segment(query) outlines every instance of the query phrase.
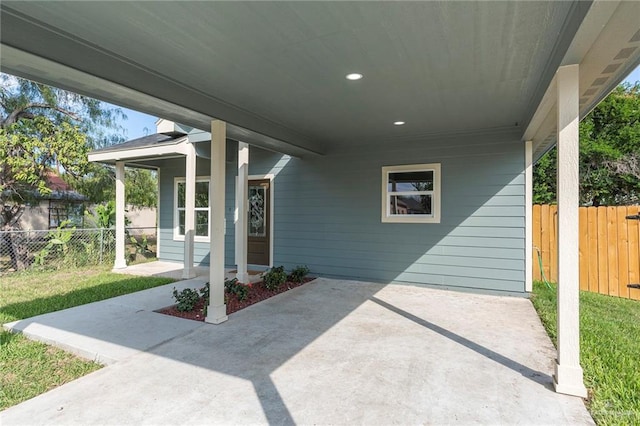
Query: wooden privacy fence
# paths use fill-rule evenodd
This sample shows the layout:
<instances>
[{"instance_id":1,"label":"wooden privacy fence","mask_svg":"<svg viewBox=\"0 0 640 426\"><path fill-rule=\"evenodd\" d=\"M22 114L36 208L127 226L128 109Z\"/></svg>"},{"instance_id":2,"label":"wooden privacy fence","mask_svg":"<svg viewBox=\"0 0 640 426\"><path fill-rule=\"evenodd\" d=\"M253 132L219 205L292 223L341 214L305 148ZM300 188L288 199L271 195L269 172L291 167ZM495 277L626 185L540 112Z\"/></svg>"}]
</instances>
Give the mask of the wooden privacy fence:
<instances>
[{"instance_id":1,"label":"wooden privacy fence","mask_svg":"<svg viewBox=\"0 0 640 426\"><path fill-rule=\"evenodd\" d=\"M603 207L579 207L579 251L580 289L608 295L640 300L640 289L627 288L627 284L640 283L640 220L625 218L640 213L640 206L607 206ZM549 281L557 282L558 263L557 258L557 205L533 205L533 280L542 280L537 250L540 250L544 274Z\"/></svg>"}]
</instances>

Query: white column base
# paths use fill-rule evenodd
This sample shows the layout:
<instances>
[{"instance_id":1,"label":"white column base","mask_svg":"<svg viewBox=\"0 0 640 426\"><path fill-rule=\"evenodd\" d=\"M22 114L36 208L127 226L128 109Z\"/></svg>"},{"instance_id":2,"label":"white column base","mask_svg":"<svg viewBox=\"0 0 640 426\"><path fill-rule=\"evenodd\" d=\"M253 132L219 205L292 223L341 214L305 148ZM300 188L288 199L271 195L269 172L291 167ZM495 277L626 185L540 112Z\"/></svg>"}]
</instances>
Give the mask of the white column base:
<instances>
[{"instance_id":1,"label":"white column base","mask_svg":"<svg viewBox=\"0 0 640 426\"><path fill-rule=\"evenodd\" d=\"M236 278L240 283L247 284L249 283L249 274L245 272L245 273L240 272L239 268L238 271L236 274Z\"/></svg>"},{"instance_id":2,"label":"white column base","mask_svg":"<svg viewBox=\"0 0 640 426\"><path fill-rule=\"evenodd\" d=\"M205 319L205 322L213 324L220 324L228 320L228 317L226 313L226 303L218 306L213 307L212 305L207 308L207 315Z\"/></svg>"},{"instance_id":3,"label":"white column base","mask_svg":"<svg viewBox=\"0 0 640 426\"><path fill-rule=\"evenodd\" d=\"M187 270L187 268L185 268L184 270L183 268L182 279L190 279L198 277L194 270Z\"/></svg>"},{"instance_id":4,"label":"white column base","mask_svg":"<svg viewBox=\"0 0 640 426\"><path fill-rule=\"evenodd\" d=\"M579 366L575 366L561 365L556 362L555 371L553 378L556 392L579 397L587 398L587 390L583 383L583 369Z\"/></svg>"},{"instance_id":5,"label":"white column base","mask_svg":"<svg viewBox=\"0 0 640 426\"><path fill-rule=\"evenodd\" d=\"M114 265L113 269L123 269L127 268L127 264L125 259L116 259Z\"/></svg>"}]
</instances>

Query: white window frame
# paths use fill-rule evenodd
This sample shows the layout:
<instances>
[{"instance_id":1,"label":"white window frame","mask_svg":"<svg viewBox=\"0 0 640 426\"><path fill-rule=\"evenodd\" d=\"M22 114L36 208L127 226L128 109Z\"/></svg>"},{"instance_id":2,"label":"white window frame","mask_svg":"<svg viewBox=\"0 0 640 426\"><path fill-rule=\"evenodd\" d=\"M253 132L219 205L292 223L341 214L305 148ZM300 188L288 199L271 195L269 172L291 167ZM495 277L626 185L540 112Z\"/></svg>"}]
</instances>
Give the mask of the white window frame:
<instances>
[{"instance_id":1,"label":"white window frame","mask_svg":"<svg viewBox=\"0 0 640 426\"><path fill-rule=\"evenodd\" d=\"M382 190L381 221L384 223L440 223L441 217L441 163L430 163L428 164L418 164L391 166L386 166L382 167ZM390 173L415 172L421 172L423 171L432 171L434 178L434 185L432 191L408 192L392 192L388 190L388 179ZM427 194L432 196L432 213L429 215L403 214L396 214L392 215L390 211L391 201L391 195L419 195L422 194Z\"/></svg>"},{"instance_id":2,"label":"white window frame","mask_svg":"<svg viewBox=\"0 0 640 426\"><path fill-rule=\"evenodd\" d=\"M173 239L175 241L184 241L185 236L179 234L179 210L186 210L186 205L185 208L178 208L178 184L180 183L184 184L186 189L186 177L174 177L174 203L173 216L174 220ZM208 211L208 223L211 224L211 200L209 195L209 205L207 208L201 207L195 207L194 212L199 211ZM200 236L194 235L194 242L210 242L209 234L210 232L210 225L207 229L208 236ZM207 182L210 188L211 183L210 176L198 176L196 179L196 183L201 182Z\"/></svg>"}]
</instances>

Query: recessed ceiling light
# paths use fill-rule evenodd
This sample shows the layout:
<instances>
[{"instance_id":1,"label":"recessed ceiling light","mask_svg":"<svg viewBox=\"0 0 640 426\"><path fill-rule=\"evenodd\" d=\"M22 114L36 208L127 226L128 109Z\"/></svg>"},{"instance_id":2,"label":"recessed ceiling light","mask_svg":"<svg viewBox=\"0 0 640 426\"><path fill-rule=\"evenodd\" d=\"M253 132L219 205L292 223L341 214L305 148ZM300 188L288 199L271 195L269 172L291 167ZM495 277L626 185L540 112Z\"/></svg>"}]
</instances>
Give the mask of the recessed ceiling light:
<instances>
[{"instance_id":1,"label":"recessed ceiling light","mask_svg":"<svg viewBox=\"0 0 640 426\"><path fill-rule=\"evenodd\" d=\"M346 79L351 80L353 81L362 79L363 77L363 75L359 73L351 73L347 75L346 74Z\"/></svg>"},{"instance_id":2,"label":"recessed ceiling light","mask_svg":"<svg viewBox=\"0 0 640 426\"><path fill-rule=\"evenodd\" d=\"M395 121L393 124L397 126L401 126L405 124L405 122L403 121Z\"/></svg>"}]
</instances>

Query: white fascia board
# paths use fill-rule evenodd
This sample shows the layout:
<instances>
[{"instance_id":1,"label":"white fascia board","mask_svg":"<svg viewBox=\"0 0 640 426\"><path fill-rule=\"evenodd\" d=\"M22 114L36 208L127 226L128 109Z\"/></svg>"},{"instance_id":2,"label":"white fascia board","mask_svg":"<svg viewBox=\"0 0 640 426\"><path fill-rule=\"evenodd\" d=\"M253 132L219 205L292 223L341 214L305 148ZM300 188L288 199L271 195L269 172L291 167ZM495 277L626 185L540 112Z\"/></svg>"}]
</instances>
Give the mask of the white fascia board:
<instances>
[{"instance_id":1,"label":"white fascia board","mask_svg":"<svg viewBox=\"0 0 640 426\"><path fill-rule=\"evenodd\" d=\"M556 78L554 76L538 106L535 113L523 135L523 141L527 141L529 140L534 142L534 152L535 150L535 146L536 138L543 127L543 124L547 119L550 113L554 109L556 102Z\"/></svg>"},{"instance_id":2,"label":"white fascia board","mask_svg":"<svg viewBox=\"0 0 640 426\"><path fill-rule=\"evenodd\" d=\"M124 150L120 151L97 152L88 154L88 160L91 162L118 161L123 160L132 159L162 157L170 155L179 154L186 155L186 139L176 144L158 146Z\"/></svg>"}]
</instances>

